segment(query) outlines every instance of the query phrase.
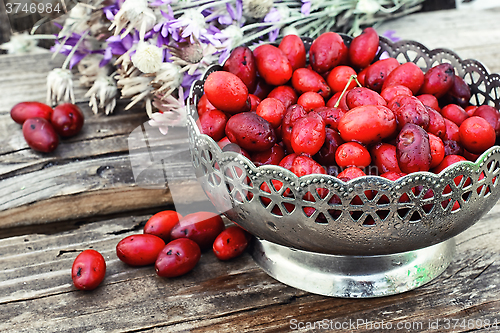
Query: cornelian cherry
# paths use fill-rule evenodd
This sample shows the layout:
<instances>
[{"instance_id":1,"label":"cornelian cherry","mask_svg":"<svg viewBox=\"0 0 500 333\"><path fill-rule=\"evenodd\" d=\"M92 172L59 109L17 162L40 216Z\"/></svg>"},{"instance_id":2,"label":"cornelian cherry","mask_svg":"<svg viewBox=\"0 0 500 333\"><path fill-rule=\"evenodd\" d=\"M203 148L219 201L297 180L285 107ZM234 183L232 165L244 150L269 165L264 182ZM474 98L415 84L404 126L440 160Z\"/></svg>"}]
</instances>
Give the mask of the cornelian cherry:
<instances>
[{"instance_id":1,"label":"cornelian cherry","mask_svg":"<svg viewBox=\"0 0 500 333\"><path fill-rule=\"evenodd\" d=\"M213 244L213 251L217 258L221 260L228 260L240 256L244 252L248 245L248 236L247 232L238 226L230 226L219 234L215 240Z\"/></svg>"},{"instance_id":2,"label":"cornelian cherry","mask_svg":"<svg viewBox=\"0 0 500 333\"><path fill-rule=\"evenodd\" d=\"M102 255L97 251L89 249L80 253L73 262L72 269L72 279L75 287L80 290L93 290L104 280L106 272L106 264Z\"/></svg>"},{"instance_id":3,"label":"cornelian cherry","mask_svg":"<svg viewBox=\"0 0 500 333\"><path fill-rule=\"evenodd\" d=\"M50 121L54 128L57 133L62 137L70 137L75 135L79 133L83 127L84 121L84 117L80 109L77 105L69 103L65 103L59 105L54 108Z\"/></svg>"}]
</instances>

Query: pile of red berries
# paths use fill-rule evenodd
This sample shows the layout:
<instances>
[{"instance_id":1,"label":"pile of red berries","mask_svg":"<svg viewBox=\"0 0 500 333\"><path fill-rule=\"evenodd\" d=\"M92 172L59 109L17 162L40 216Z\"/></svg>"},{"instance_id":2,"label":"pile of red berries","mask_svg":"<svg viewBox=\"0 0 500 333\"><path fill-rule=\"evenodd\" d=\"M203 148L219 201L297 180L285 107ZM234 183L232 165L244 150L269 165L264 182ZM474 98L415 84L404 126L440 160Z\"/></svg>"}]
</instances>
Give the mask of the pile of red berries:
<instances>
[{"instance_id":1,"label":"pile of red berries","mask_svg":"<svg viewBox=\"0 0 500 333\"><path fill-rule=\"evenodd\" d=\"M411 172L428 171L438 173L451 164L465 159L475 161L480 154L495 144L496 137L500 132L500 112L490 105L470 106L471 89L448 62L437 65L425 72L413 62L400 64L394 57L374 61L379 47L379 37L373 28L368 28L347 47L340 35L333 32L324 33L314 40L307 55L303 41L296 35L285 36L279 46L261 45L252 51L246 46L236 47L224 65L223 70L210 73L204 84L204 93L197 106L199 117L197 122L201 132L213 138L224 151L237 151L252 160L255 165L275 164L287 168L299 176L316 173L333 175L345 181L368 174L381 176L394 180Z\"/></svg>"},{"instance_id":2,"label":"pile of red berries","mask_svg":"<svg viewBox=\"0 0 500 333\"><path fill-rule=\"evenodd\" d=\"M194 268L200 259L202 252L211 249L217 258L221 260L229 260L242 254L247 247L250 240L250 234L235 225L226 228L221 216L210 212L200 212L189 214L183 217L175 211L167 210L153 215L144 226L143 233L127 236L117 244L116 251L118 258L125 263L134 267L154 265L158 276L171 278L186 274ZM94 250L85 250L76 257L72 269L72 277L75 287L82 290L93 290L104 280L106 268L105 262L101 254Z\"/></svg>"},{"instance_id":3,"label":"pile of red berries","mask_svg":"<svg viewBox=\"0 0 500 333\"><path fill-rule=\"evenodd\" d=\"M11 110L11 118L17 123L21 124L24 137L29 147L37 151L46 153L54 151L57 147L59 143L59 136L65 138L73 136L79 133L83 126L84 122L84 118L82 113L78 106L68 103L61 104L53 108L43 103L32 101L17 103Z\"/></svg>"}]
</instances>

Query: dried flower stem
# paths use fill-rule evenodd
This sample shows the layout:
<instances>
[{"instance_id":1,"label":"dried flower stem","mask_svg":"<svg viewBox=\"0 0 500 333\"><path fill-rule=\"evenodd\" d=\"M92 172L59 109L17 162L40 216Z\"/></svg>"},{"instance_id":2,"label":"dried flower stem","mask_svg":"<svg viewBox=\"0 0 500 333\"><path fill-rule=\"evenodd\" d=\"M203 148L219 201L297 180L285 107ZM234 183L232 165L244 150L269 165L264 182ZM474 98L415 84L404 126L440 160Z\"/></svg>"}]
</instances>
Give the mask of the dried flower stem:
<instances>
[{"instance_id":1,"label":"dried flower stem","mask_svg":"<svg viewBox=\"0 0 500 333\"><path fill-rule=\"evenodd\" d=\"M196 2L190 6L182 7L174 11L174 15L182 14L185 10L186 9L196 8L199 12L201 12L214 6L214 1L207 1L206 3L201 6L200 7L200 3ZM220 5L232 2L235 0L219 0L218 2L217 0L217 5Z\"/></svg>"},{"instance_id":2,"label":"dried flower stem","mask_svg":"<svg viewBox=\"0 0 500 333\"><path fill-rule=\"evenodd\" d=\"M89 33L89 30L87 30L87 31L83 33L81 37L72 49L65 60L61 68L63 69L67 69L71 59L77 50L78 48Z\"/></svg>"}]
</instances>

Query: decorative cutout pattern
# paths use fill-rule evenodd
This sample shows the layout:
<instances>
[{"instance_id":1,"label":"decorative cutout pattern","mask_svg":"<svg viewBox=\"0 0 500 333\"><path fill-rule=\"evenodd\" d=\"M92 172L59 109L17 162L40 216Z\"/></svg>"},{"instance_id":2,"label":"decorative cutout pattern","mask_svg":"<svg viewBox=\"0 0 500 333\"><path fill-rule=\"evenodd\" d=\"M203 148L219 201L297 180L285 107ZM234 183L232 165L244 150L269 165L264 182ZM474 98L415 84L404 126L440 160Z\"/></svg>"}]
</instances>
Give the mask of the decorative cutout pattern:
<instances>
[{"instance_id":1,"label":"decorative cutout pattern","mask_svg":"<svg viewBox=\"0 0 500 333\"><path fill-rule=\"evenodd\" d=\"M475 162L462 162L451 166L438 175L424 172L411 174L393 182L380 177L370 176L355 179L347 183L328 175L309 175L298 178L290 171L277 166L256 166L246 158L234 152L222 152L218 145L209 137L200 133L196 125L196 106L203 92L203 81L197 81L193 86L188 102L188 131L194 168L207 195L217 208L242 227L254 234L269 241L299 249L317 252L351 255L364 255L397 253L425 247L444 241L468 228L492 207L499 198L498 182L500 171L500 147L496 146L488 150ZM474 60L461 60L454 52L442 49L430 50L419 43L410 41L391 42L381 36L380 49L377 57L386 54L396 58L417 63L424 71L439 63L448 62L454 65L459 75L469 82L472 92L472 102L483 101L500 109L500 75L488 73L482 64ZM221 70L220 66L213 66L205 73L205 78L213 71ZM312 40L306 39L306 47L310 46ZM347 36L342 36L349 44L351 39Z\"/></svg>"}]
</instances>

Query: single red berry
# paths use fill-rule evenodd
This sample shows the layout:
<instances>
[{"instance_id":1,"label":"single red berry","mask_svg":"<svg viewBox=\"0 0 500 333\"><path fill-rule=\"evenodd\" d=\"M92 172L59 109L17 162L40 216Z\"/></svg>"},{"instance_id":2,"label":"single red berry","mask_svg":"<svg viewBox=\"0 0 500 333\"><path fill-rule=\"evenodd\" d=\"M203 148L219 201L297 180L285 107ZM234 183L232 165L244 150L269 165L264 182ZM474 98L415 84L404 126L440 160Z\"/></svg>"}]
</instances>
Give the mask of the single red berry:
<instances>
[{"instance_id":1,"label":"single red berry","mask_svg":"<svg viewBox=\"0 0 500 333\"><path fill-rule=\"evenodd\" d=\"M83 127L84 121L84 117L81 111L78 106L68 103L64 103L66 104L61 104L55 107L50 120L55 130L60 136L65 137L70 137L75 135L79 133Z\"/></svg>"},{"instance_id":2,"label":"single red berry","mask_svg":"<svg viewBox=\"0 0 500 333\"><path fill-rule=\"evenodd\" d=\"M46 153L54 151L57 147L59 143L59 139L56 132L50 122L43 118L31 118L26 120L23 124L22 132L25 139L29 147L34 150Z\"/></svg>"},{"instance_id":3,"label":"single red berry","mask_svg":"<svg viewBox=\"0 0 500 333\"><path fill-rule=\"evenodd\" d=\"M175 211L171 210L167 210L156 213L152 216L146 223L143 230L145 234L151 234L157 236L161 238L166 242L170 240L170 233L172 229L182 217L182 215Z\"/></svg>"},{"instance_id":4,"label":"single red berry","mask_svg":"<svg viewBox=\"0 0 500 333\"><path fill-rule=\"evenodd\" d=\"M439 165L431 170L431 172L438 174L446 168L451 165L459 162L466 161L468 160L465 157L457 155L448 155L443 158L443 159Z\"/></svg>"},{"instance_id":5,"label":"single red berry","mask_svg":"<svg viewBox=\"0 0 500 333\"><path fill-rule=\"evenodd\" d=\"M36 117L45 119L50 120L53 110L51 107L43 103L32 101L28 101L26 102L22 102L17 104L12 108L10 113L11 117L16 123L23 124L25 120Z\"/></svg>"},{"instance_id":6,"label":"single red berry","mask_svg":"<svg viewBox=\"0 0 500 333\"><path fill-rule=\"evenodd\" d=\"M219 233L223 231L225 227L224 223L220 215L210 212L205 212L200 212L189 214L180 219L178 223L171 229L171 239L188 238L197 243L202 250L211 248L215 239Z\"/></svg>"},{"instance_id":7,"label":"single red berry","mask_svg":"<svg viewBox=\"0 0 500 333\"><path fill-rule=\"evenodd\" d=\"M168 243L160 252L155 263L155 269L158 276L165 277L175 277L186 274L194 268L198 262L201 256L201 252L197 243L187 238L179 238Z\"/></svg>"},{"instance_id":8,"label":"single red berry","mask_svg":"<svg viewBox=\"0 0 500 333\"><path fill-rule=\"evenodd\" d=\"M226 229L219 234L215 240L213 244L213 251L217 258L221 260L228 260L240 256L244 252L248 245L248 239L247 232L241 228L237 226L231 226Z\"/></svg>"},{"instance_id":9,"label":"single red berry","mask_svg":"<svg viewBox=\"0 0 500 333\"><path fill-rule=\"evenodd\" d=\"M270 97L263 99L260 103L256 108L256 113L263 118L269 122L273 128L277 128L281 125L286 109L284 104L279 100L275 98Z\"/></svg>"},{"instance_id":10,"label":"single red berry","mask_svg":"<svg viewBox=\"0 0 500 333\"><path fill-rule=\"evenodd\" d=\"M75 287L80 290L94 290L102 282L105 277L106 269L106 264L102 255L97 251L89 249L80 253L73 262L72 269L72 279Z\"/></svg>"},{"instance_id":11,"label":"single red berry","mask_svg":"<svg viewBox=\"0 0 500 333\"><path fill-rule=\"evenodd\" d=\"M291 79L293 71L292 67L285 53L277 47L269 44L262 44L255 48L253 52L255 59L258 73L269 85L276 86L283 85Z\"/></svg>"},{"instance_id":12,"label":"single red berry","mask_svg":"<svg viewBox=\"0 0 500 333\"><path fill-rule=\"evenodd\" d=\"M282 41L280 42L279 49L285 54L291 65L293 70L303 67L305 67L306 63L306 54L307 54L304 43L300 37L296 35L291 34L283 37Z\"/></svg>"},{"instance_id":13,"label":"single red berry","mask_svg":"<svg viewBox=\"0 0 500 333\"><path fill-rule=\"evenodd\" d=\"M476 116L468 118L460 125L459 130L460 142L466 150L474 154L480 154L491 147L495 144L496 137L495 130L486 119Z\"/></svg>"},{"instance_id":14,"label":"single red berry","mask_svg":"<svg viewBox=\"0 0 500 333\"><path fill-rule=\"evenodd\" d=\"M151 234L137 234L126 237L119 242L116 247L116 252L119 259L125 263L132 266L143 266L152 264L155 262L159 252L164 248L165 242L160 238Z\"/></svg>"},{"instance_id":15,"label":"single red berry","mask_svg":"<svg viewBox=\"0 0 500 333\"><path fill-rule=\"evenodd\" d=\"M370 165L371 161L371 157L369 152L367 148L360 144L356 142L347 142L340 145L336 151L335 158L337 165L341 167L357 167L362 169Z\"/></svg>"},{"instance_id":16,"label":"single red berry","mask_svg":"<svg viewBox=\"0 0 500 333\"><path fill-rule=\"evenodd\" d=\"M369 27L364 29L362 33L353 39L350 45L349 50L349 59L353 65L360 68L364 68L368 66L373 60L379 48L379 37L377 31L371 27Z\"/></svg>"},{"instance_id":17,"label":"single red berry","mask_svg":"<svg viewBox=\"0 0 500 333\"><path fill-rule=\"evenodd\" d=\"M366 174L360 169L356 167L349 167L340 172L337 177L342 180L347 182L348 181L359 177L366 176Z\"/></svg>"},{"instance_id":18,"label":"single red berry","mask_svg":"<svg viewBox=\"0 0 500 333\"><path fill-rule=\"evenodd\" d=\"M315 109L321 107L325 106L325 101L321 95L316 92L310 91L306 92L299 96L297 103L298 104L304 107L307 112L310 112Z\"/></svg>"},{"instance_id":19,"label":"single red berry","mask_svg":"<svg viewBox=\"0 0 500 333\"><path fill-rule=\"evenodd\" d=\"M294 153L299 154L304 153L312 155L316 154L320 150L324 143L326 136L325 123L322 117L318 114L314 112L311 112L304 117L297 120L293 125L291 139L291 146Z\"/></svg>"},{"instance_id":20,"label":"single red berry","mask_svg":"<svg viewBox=\"0 0 500 333\"><path fill-rule=\"evenodd\" d=\"M352 67L348 66L337 66L331 70L328 75L326 80L331 89L333 93L342 92L347 85L352 75L356 75L356 71ZM357 86L356 81L352 80L347 88L347 91Z\"/></svg>"},{"instance_id":21,"label":"single red berry","mask_svg":"<svg viewBox=\"0 0 500 333\"><path fill-rule=\"evenodd\" d=\"M244 82L236 75L232 73L223 71L217 71L210 74L207 78L204 85L205 93L210 103L217 108L217 109L227 113L233 114L244 111L250 110L251 105L248 96L248 89Z\"/></svg>"}]
</instances>

